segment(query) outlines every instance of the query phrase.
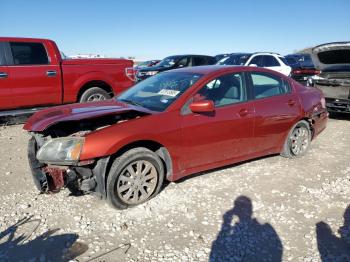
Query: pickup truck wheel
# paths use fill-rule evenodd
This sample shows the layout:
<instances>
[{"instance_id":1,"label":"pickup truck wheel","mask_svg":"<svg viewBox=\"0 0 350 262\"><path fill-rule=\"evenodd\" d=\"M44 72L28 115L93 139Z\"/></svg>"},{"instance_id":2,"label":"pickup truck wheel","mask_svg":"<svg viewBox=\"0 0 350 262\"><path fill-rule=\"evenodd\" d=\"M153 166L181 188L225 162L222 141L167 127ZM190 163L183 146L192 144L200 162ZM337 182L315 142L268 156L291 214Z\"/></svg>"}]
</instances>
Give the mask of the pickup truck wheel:
<instances>
[{"instance_id":1,"label":"pickup truck wheel","mask_svg":"<svg viewBox=\"0 0 350 262\"><path fill-rule=\"evenodd\" d=\"M161 160L155 153L148 149L140 147L140 148L131 149L119 157L115 159L112 166L107 179L107 202L113 207L119 209L123 209L141 204L156 195L160 190L163 182L164 174L164 168Z\"/></svg>"},{"instance_id":2,"label":"pickup truck wheel","mask_svg":"<svg viewBox=\"0 0 350 262\"><path fill-rule=\"evenodd\" d=\"M309 125L306 121L302 120L295 125L293 127L289 133L286 139L283 150L281 153L282 156L289 158L300 157L306 154L307 151L311 142L311 131Z\"/></svg>"},{"instance_id":3,"label":"pickup truck wheel","mask_svg":"<svg viewBox=\"0 0 350 262\"><path fill-rule=\"evenodd\" d=\"M103 89L99 87L92 87L88 89L81 95L79 102L83 103L84 102L92 102L104 100L111 98L111 96Z\"/></svg>"}]
</instances>

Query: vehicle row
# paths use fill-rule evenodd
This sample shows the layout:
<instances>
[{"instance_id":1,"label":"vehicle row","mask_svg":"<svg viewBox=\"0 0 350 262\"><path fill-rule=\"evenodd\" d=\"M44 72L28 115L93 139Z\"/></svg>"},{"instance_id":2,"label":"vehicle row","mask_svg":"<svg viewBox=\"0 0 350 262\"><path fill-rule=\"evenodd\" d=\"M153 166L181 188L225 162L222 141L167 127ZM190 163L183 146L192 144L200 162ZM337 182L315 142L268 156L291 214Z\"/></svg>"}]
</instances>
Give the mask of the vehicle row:
<instances>
[{"instance_id":1,"label":"vehicle row","mask_svg":"<svg viewBox=\"0 0 350 262\"><path fill-rule=\"evenodd\" d=\"M221 54L214 57L210 56L196 55L179 55L167 57L155 64L152 64L148 66L139 66L135 67L135 71L136 81L141 81L160 72L161 72L177 68L186 67L206 65L211 65L215 64L220 65L250 66L261 67L270 69L291 77L301 83L306 84L309 77L319 74L319 72L312 63L311 56L307 54L294 54L285 56L285 57L279 54L270 52L257 52L255 53L241 53ZM147 64L152 61L146 61Z\"/></svg>"}]
</instances>

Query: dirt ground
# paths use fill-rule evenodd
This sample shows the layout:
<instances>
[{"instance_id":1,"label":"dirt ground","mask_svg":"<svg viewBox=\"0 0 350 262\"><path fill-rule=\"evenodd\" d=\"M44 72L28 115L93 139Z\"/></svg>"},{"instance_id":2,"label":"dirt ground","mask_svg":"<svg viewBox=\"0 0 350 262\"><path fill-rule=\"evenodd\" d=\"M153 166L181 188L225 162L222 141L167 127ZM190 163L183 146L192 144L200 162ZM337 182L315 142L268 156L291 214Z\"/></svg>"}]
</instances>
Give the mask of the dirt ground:
<instances>
[{"instance_id":1,"label":"dirt ground","mask_svg":"<svg viewBox=\"0 0 350 262\"><path fill-rule=\"evenodd\" d=\"M29 136L22 129L22 125L0 126L0 261L60 261L64 260L89 261L273 261L350 261L349 247L350 231L350 117L347 119L330 119L327 128L312 144L306 156L293 160L275 156L259 159L194 176L177 183L171 183L155 198L143 205L131 209L120 211L112 209L104 202L90 195L77 197L70 196L67 190L51 195L39 195L33 184L26 156L26 149Z\"/></svg>"}]
</instances>

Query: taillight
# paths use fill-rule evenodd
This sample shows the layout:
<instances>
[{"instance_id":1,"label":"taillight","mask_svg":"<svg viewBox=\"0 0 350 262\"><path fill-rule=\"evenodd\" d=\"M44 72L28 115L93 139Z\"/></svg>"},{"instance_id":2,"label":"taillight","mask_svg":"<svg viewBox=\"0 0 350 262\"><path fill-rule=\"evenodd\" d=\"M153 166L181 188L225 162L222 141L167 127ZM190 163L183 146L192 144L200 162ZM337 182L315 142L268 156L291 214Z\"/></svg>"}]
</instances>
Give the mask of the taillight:
<instances>
[{"instance_id":1,"label":"taillight","mask_svg":"<svg viewBox=\"0 0 350 262\"><path fill-rule=\"evenodd\" d=\"M326 108L326 104L325 97L323 97L321 98L321 102L322 108L326 109L324 108Z\"/></svg>"},{"instance_id":2,"label":"taillight","mask_svg":"<svg viewBox=\"0 0 350 262\"><path fill-rule=\"evenodd\" d=\"M294 69L292 72L292 74L301 74L316 75L320 74L320 71L315 69L304 69L300 68L302 69Z\"/></svg>"},{"instance_id":3,"label":"taillight","mask_svg":"<svg viewBox=\"0 0 350 262\"><path fill-rule=\"evenodd\" d=\"M131 80L135 82L136 80L136 76L137 70L135 70L135 69L131 67L132 68L126 68L125 71L126 76Z\"/></svg>"},{"instance_id":4,"label":"taillight","mask_svg":"<svg viewBox=\"0 0 350 262\"><path fill-rule=\"evenodd\" d=\"M292 70L292 74L301 74L301 70L297 69L293 69L295 70Z\"/></svg>"}]
</instances>

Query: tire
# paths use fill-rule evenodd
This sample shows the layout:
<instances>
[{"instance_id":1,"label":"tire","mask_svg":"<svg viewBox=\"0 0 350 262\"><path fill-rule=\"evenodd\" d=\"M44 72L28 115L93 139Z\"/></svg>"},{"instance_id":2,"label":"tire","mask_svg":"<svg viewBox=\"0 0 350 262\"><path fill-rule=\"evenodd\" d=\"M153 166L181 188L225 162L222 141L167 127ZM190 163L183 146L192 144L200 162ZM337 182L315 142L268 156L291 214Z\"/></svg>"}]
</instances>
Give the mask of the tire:
<instances>
[{"instance_id":1,"label":"tire","mask_svg":"<svg viewBox=\"0 0 350 262\"><path fill-rule=\"evenodd\" d=\"M81 96L79 100L80 103L89 102L99 101L104 100L112 98L111 97L105 90L99 87L92 87L88 89L81 95Z\"/></svg>"},{"instance_id":2,"label":"tire","mask_svg":"<svg viewBox=\"0 0 350 262\"><path fill-rule=\"evenodd\" d=\"M164 167L160 158L152 151L146 148L140 147L129 150L119 157L115 159L113 163L107 179L106 192L107 190L107 201L109 205L117 209L123 209L141 204L147 201L159 193L164 179ZM141 170L141 176L139 174Z\"/></svg>"},{"instance_id":3,"label":"tire","mask_svg":"<svg viewBox=\"0 0 350 262\"><path fill-rule=\"evenodd\" d=\"M280 155L287 158L293 158L300 157L306 154L311 142L311 132L309 123L303 120L294 125L293 127L290 132L289 132L284 145L283 150Z\"/></svg>"}]
</instances>

